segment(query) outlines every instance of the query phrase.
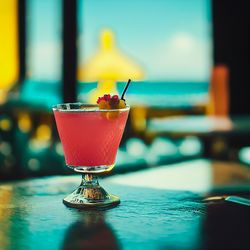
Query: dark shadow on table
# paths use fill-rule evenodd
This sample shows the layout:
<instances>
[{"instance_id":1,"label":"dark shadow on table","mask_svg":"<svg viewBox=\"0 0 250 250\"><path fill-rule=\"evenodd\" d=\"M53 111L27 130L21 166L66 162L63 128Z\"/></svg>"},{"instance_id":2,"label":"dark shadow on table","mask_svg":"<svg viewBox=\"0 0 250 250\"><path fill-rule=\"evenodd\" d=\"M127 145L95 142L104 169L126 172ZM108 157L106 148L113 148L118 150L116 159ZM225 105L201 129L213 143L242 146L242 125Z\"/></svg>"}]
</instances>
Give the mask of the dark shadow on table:
<instances>
[{"instance_id":1,"label":"dark shadow on table","mask_svg":"<svg viewBox=\"0 0 250 250\"><path fill-rule=\"evenodd\" d=\"M113 250L117 250L121 248L117 239L112 229L105 221L105 216L104 211L83 211L81 218L69 226L66 232L63 243L62 250L77 250L84 249L88 250L92 249Z\"/></svg>"},{"instance_id":2,"label":"dark shadow on table","mask_svg":"<svg viewBox=\"0 0 250 250\"><path fill-rule=\"evenodd\" d=\"M225 201L212 204L208 204L207 208L206 215L203 226L203 236L202 245L201 249L205 250L220 249L224 249L228 250L233 249L241 250L246 249L250 249L250 243L249 239L250 231L250 207Z\"/></svg>"}]
</instances>

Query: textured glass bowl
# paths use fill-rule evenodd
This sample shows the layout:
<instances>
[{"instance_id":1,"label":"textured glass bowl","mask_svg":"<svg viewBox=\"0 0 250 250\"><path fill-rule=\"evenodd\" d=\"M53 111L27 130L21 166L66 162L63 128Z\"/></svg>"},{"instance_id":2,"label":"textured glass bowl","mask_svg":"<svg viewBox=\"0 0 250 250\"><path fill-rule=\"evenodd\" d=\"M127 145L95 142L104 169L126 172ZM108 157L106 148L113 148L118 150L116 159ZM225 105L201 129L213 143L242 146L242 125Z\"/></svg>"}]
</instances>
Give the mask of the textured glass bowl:
<instances>
[{"instance_id":1,"label":"textured glass bowl","mask_svg":"<svg viewBox=\"0 0 250 250\"><path fill-rule=\"evenodd\" d=\"M53 107L57 127L61 142L63 147L66 165L78 173L82 173L82 180L80 186L71 194L64 198L63 203L70 207L85 208L104 207L117 205L120 201L118 197L107 193L99 184L97 179L97 175L112 170L115 164L115 160L118 149L126 123L129 111L129 106L123 109L113 109L111 110L99 109L97 105L92 105L80 103L67 103L63 104L59 104Z\"/></svg>"}]
</instances>

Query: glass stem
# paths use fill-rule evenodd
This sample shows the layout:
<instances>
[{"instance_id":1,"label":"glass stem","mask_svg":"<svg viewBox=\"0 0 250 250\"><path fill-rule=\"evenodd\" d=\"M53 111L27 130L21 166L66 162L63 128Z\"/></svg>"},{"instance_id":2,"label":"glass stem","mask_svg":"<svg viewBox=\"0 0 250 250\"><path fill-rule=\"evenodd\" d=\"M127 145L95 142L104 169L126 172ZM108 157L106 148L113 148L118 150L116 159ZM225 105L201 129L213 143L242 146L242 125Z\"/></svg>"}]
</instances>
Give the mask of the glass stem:
<instances>
[{"instance_id":1,"label":"glass stem","mask_svg":"<svg viewBox=\"0 0 250 250\"><path fill-rule=\"evenodd\" d=\"M89 186L87 187L94 186L99 186L99 184L97 176L92 174L82 174L82 177L81 186Z\"/></svg>"},{"instance_id":2,"label":"glass stem","mask_svg":"<svg viewBox=\"0 0 250 250\"><path fill-rule=\"evenodd\" d=\"M82 176L82 180L80 185L76 191L77 194L81 194L84 198L85 199L89 201L98 201L107 199L108 195L108 194L99 184L97 176L92 174L83 174Z\"/></svg>"}]
</instances>

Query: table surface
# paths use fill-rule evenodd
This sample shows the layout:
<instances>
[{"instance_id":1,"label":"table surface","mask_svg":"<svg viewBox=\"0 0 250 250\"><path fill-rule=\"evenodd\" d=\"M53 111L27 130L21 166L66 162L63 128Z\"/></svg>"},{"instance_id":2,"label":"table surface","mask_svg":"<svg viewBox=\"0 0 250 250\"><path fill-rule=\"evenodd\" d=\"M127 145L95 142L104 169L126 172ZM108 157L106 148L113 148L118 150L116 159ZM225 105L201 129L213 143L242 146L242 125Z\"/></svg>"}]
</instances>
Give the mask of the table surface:
<instances>
[{"instance_id":1,"label":"table surface","mask_svg":"<svg viewBox=\"0 0 250 250\"><path fill-rule=\"evenodd\" d=\"M249 247L250 217L250 207L229 202L221 201L205 203L203 200L204 196L233 194L250 195L250 168L236 163L214 162L202 159L192 161L175 164L122 175L117 175L105 178L100 181L103 187L110 192L117 194L121 197L121 204L117 207L109 210L89 211L78 210L66 207L62 204L63 197L74 189L80 181L80 176L59 176L10 182L0 184L0 249L117 249L213 249L217 248L232 249L243 249Z\"/></svg>"}]
</instances>

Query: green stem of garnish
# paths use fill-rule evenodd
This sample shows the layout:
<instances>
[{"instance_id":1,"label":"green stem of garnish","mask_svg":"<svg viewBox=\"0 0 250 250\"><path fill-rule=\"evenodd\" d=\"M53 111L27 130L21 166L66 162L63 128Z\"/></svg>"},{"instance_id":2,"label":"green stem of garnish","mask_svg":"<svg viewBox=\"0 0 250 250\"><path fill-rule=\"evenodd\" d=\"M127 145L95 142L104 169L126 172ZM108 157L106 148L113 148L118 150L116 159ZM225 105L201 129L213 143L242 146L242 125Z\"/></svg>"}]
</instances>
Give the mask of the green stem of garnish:
<instances>
[{"instance_id":1,"label":"green stem of garnish","mask_svg":"<svg viewBox=\"0 0 250 250\"><path fill-rule=\"evenodd\" d=\"M124 100L125 101L124 97L127 90L131 81L131 79L129 79L123 91L121 98L121 100Z\"/></svg>"}]
</instances>

